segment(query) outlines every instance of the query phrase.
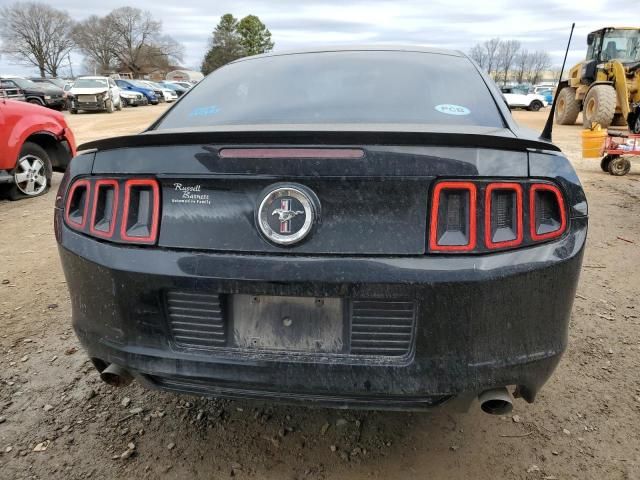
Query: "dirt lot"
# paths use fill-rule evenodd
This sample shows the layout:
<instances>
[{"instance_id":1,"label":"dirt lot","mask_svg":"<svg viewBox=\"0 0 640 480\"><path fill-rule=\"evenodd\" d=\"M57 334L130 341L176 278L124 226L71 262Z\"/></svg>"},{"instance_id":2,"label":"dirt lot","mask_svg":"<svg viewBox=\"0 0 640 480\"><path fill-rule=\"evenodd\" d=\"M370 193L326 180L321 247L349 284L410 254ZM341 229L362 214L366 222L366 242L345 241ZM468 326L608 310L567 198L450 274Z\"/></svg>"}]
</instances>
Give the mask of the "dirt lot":
<instances>
[{"instance_id":1,"label":"dirt lot","mask_svg":"<svg viewBox=\"0 0 640 480\"><path fill-rule=\"evenodd\" d=\"M0 201L0 479L161 478L358 479L378 478L481 479L640 479L640 177L640 161L628 176L617 178L601 172L597 161L580 159L578 126L557 128L555 139L573 161L585 186L590 206L590 232L584 268L573 311L569 349L556 372L533 406L518 400L512 416L491 417L474 408L466 415L440 411L428 414L369 413L282 407L245 402L212 400L146 391L135 384L119 391L102 384L80 347L70 327L70 302L57 254L52 225L52 213L55 190L35 200L16 202ZM142 107L118 113L70 116L68 120L80 141L140 130L157 116L163 107ZM518 121L539 131L547 114L543 113L515 112Z\"/></svg>"}]
</instances>

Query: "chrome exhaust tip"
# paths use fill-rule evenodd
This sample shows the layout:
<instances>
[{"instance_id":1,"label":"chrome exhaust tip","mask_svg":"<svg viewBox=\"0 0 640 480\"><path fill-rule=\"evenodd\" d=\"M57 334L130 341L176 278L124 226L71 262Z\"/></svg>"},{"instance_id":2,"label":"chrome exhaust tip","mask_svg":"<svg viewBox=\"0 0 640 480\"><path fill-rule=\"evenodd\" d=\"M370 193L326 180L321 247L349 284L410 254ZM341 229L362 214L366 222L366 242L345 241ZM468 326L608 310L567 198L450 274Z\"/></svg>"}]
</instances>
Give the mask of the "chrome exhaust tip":
<instances>
[{"instance_id":1,"label":"chrome exhaust tip","mask_svg":"<svg viewBox=\"0 0 640 480\"><path fill-rule=\"evenodd\" d=\"M100 373L100 378L106 383L112 386L117 387L123 387L128 385L132 382L133 378L131 374L126 370L119 366L115 364L110 364L104 369Z\"/></svg>"},{"instance_id":2,"label":"chrome exhaust tip","mask_svg":"<svg viewBox=\"0 0 640 480\"><path fill-rule=\"evenodd\" d=\"M493 389L484 391L478 397L481 409L486 413L494 415L502 415L510 413L513 408L513 400L506 387Z\"/></svg>"}]
</instances>

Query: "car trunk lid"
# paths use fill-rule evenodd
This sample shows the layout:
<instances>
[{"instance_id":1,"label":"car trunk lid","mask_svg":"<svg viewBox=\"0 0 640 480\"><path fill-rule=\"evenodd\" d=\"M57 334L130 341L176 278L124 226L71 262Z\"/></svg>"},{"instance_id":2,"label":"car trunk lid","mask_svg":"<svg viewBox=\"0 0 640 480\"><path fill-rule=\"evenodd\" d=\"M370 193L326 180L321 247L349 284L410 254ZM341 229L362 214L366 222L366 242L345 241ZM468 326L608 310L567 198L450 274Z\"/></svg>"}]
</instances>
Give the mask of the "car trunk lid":
<instances>
[{"instance_id":1,"label":"car trunk lid","mask_svg":"<svg viewBox=\"0 0 640 480\"><path fill-rule=\"evenodd\" d=\"M235 252L260 253L365 255L418 255L426 252L428 202L431 183L438 177L459 178L483 176L502 177L522 177L527 175L527 154L524 148L517 151L475 145L459 146L358 143L335 142L336 136L317 134L312 138L299 137L295 143L265 143L258 133L255 142L218 142L177 145L157 134L155 143L144 139L141 144L132 148L98 149L93 170L93 174L155 175L161 184L161 218L158 245L162 247ZM287 246L277 245L259 228L257 214L260 204L274 185L299 186L318 199L318 215L310 233L302 241ZM479 143L490 144L485 136ZM315 143L303 143L307 138Z\"/></svg>"}]
</instances>

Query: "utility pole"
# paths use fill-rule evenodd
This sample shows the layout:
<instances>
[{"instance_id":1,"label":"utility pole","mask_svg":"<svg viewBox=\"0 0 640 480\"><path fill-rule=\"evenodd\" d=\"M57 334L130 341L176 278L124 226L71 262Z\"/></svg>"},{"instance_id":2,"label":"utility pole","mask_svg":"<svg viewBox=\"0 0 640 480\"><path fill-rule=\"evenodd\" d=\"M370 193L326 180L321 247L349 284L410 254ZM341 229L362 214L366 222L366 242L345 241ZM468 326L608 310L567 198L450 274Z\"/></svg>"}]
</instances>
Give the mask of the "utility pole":
<instances>
[{"instance_id":1,"label":"utility pole","mask_svg":"<svg viewBox=\"0 0 640 480\"><path fill-rule=\"evenodd\" d=\"M70 53L67 53L67 57L69 65L71 78L74 78L72 65L70 57Z\"/></svg>"}]
</instances>

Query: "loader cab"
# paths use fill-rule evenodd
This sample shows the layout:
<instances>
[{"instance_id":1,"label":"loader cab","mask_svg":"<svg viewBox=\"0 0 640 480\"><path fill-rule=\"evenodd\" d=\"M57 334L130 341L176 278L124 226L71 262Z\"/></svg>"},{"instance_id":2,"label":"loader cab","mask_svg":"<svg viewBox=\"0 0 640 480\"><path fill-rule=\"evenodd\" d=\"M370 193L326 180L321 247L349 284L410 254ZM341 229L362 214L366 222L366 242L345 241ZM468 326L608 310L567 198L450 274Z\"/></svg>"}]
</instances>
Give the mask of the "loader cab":
<instances>
[{"instance_id":1,"label":"loader cab","mask_svg":"<svg viewBox=\"0 0 640 480\"><path fill-rule=\"evenodd\" d=\"M585 62L583 62L580 74L580 82L585 85L589 85L595 81L597 74L597 66L599 62L600 53L602 42L602 38L603 30L588 33L587 42L588 47Z\"/></svg>"},{"instance_id":2,"label":"loader cab","mask_svg":"<svg viewBox=\"0 0 640 480\"><path fill-rule=\"evenodd\" d=\"M598 60L602 42L602 35L603 31L602 30L589 33L587 37L587 43L588 47L586 57L587 62L595 60L596 61Z\"/></svg>"},{"instance_id":3,"label":"loader cab","mask_svg":"<svg viewBox=\"0 0 640 480\"><path fill-rule=\"evenodd\" d=\"M624 64L631 64L640 62L640 29L636 28L605 28L591 33L587 36L588 48L586 58L586 63L595 62L606 62L617 60Z\"/></svg>"}]
</instances>

